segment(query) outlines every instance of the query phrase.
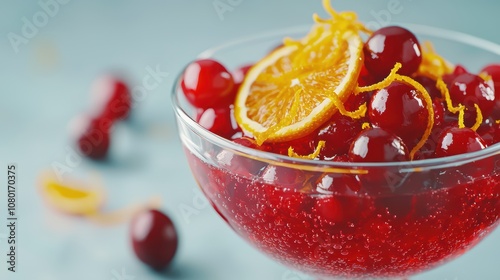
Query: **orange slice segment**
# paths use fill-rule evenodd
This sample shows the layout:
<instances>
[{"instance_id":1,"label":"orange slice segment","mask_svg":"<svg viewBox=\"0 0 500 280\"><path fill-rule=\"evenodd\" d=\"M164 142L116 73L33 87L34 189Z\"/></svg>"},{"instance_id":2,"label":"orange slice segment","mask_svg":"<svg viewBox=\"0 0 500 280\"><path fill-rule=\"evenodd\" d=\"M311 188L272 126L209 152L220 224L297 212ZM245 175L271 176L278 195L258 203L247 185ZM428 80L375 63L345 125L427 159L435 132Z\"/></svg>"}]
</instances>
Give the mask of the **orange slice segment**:
<instances>
[{"instance_id":1,"label":"orange slice segment","mask_svg":"<svg viewBox=\"0 0 500 280\"><path fill-rule=\"evenodd\" d=\"M104 191L101 186L97 185L89 188L78 182L68 182L62 183L57 179L55 175L46 172L42 177L39 185L41 189L41 193L48 203L61 212L76 215L93 215L99 212L100 208L104 202Z\"/></svg>"},{"instance_id":2,"label":"orange slice segment","mask_svg":"<svg viewBox=\"0 0 500 280\"><path fill-rule=\"evenodd\" d=\"M50 206L62 213L81 216L101 225L108 225L117 224L125 221L136 214L147 209L157 209L161 207L161 198L158 196L151 197L147 202L133 204L120 209L107 212L103 212L101 209L104 203L105 189L97 176L88 182L84 182L71 178L66 178L62 183L52 171L47 171L42 173L39 183L40 192Z\"/></svg>"},{"instance_id":3,"label":"orange slice segment","mask_svg":"<svg viewBox=\"0 0 500 280\"><path fill-rule=\"evenodd\" d=\"M312 32L300 42L294 42L286 41L283 47L275 51L256 64L247 75L238 93L235 104L235 117L240 126L247 132L253 135L259 144L265 141L276 142L291 140L307 135L317 128L335 113L338 108L339 100L344 101L356 86L357 80L362 64L362 49L363 43L357 31L347 29L343 31L335 30L328 25L316 25Z\"/></svg>"}]
</instances>

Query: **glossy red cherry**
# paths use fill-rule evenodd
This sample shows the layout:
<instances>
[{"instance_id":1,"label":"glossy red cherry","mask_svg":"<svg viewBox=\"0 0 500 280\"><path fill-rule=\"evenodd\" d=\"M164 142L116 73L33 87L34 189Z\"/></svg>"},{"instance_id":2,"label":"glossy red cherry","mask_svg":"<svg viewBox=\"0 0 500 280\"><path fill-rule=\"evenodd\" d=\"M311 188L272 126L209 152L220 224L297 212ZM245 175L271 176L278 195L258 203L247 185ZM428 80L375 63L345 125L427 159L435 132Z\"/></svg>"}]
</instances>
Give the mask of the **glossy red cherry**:
<instances>
[{"instance_id":1,"label":"glossy red cherry","mask_svg":"<svg viewBox=\"0 0 500 280\"><path fill-rule=\"evenodd\" d=\"M94 84L91 91L92 93L92 115L109 119L113 121L124 119L129 115L132 105L132 100L128 86L121 79L111 76L106 76L97 80Z\"/></svg>"},{"instance_id":2,"label":"glossy red cherry","mask_svg":"<svg viewBox=\"0 0 500 280\"><path fill-rule=\"evenodd\" d=\"M234 117L234 112L233 105L229 105L231 106L223 107L202 109L198 109L197 113L196 120L200 125L213 133L227 139L230 139L238 136L241 131Z\"/></svg>"},{"instance_id":3,"label":"glossy red cherry","mask_svg":"<svg viewBox=\"0 0 500 280\"><path fill-rule=\"evenodd\" d=\"M156 270L161 270L167 267L174 257L178 246L178 238L176 230L171 219L161 212L157 210L149 210L137 214L133 219L130 225L130 233L132 245L136 256L144 263Z\"/></svg>"},{"instance_id":4,"label":"glossy red cherry","mask_svg":"<svg viewBox=\"0 0 500 280\"><path fill-rule=\"evenodd\" d=\"M491 81L487 82L480 77L476 75L468 73L464 73L455 77L449 87L450 95L451 99L455 105L462 104L466 107L465 121L467 126L471 126L475 123L476 117L476 110L474 104L478 105L484 118L488 118L491 114L495 105L495 92Z\"/></svg>"},{"instance_id":5,"label":"glossy red cherry","mask_svg":"<svg viewBox=\"0 0 500 280\"><path fill-rule=\"evenodd\" d=\"M325 159L332 158L339 154L347 154L350 145L354 139L362 130L362 122L339 114L336 114L328 123L318 130L315 143L321 141L325 141L325 145L320 152L320 158Z\"/></svg>"},{"instance_id":6,"label":"glossy red cherry","mask_svg":"<svg viewBox=\"0 0 500 280\"><path fill-rule=\"evenodd\" d=\"M442 132L438 140L435 152L435 157L443 157L450 156L472 152L478 151L484 149L487 145L479 135L473 130L467 127L463 128L453 127L449 127Z\"/></svg>"},{"instance_id":7,"label":"glossy red cherry","mask_svg":"<svg viewBox=\"0 0 500 280\"><path fill-rule=\"evenodd\" d=\"M422 94L412 86L401 82L395 82L383 89L376 91L372 98L368 108L370 122L375 126L385 129L392 132L401 138L410 149L414 147L417 142L421 139L427 127L429 113L424 99Z\"/></svg>"},{"instance_id":8,"label":"glossy red cherry","mask_svg":"<svg viewBox=\"0 0 500 280\"><path fill-rule=\"evenodd\" d=\"M346 195L353 194L357 193L360 189L360 183L354 175L346 174L334 174L336 173L329 174L327 173L322 175L316 180L315 184L316 188L316 192L323 194L333 194Z\"/></svg>"},{"instance_id":9,"label":"glossy red cherry","mask_svg":"<svg viewBox=\"0 0 500 280\"><path fill-rule=\"evenodd\" d=\"M216 61L211 59L202 59L189 64L185 70L182 77L181 86L187 100L194 106L200 108L209 108L222 107L226 105L229 105L230 99L228 95L232 94L234 85L233 77L223 65Z\"/></svg>"},{"instance_id":10,"label":"glossy red cherry","mask_svg":"<svg viewBox=\"0 0 500 280\"><path fill-rule=\"evenodd\" d=\"M268 184L291 188L293 189L295 188L299 189L305 185L306 177L304 171L299 170L280 166L269 165L261 172L260 176L264 182Z\"/></svg>"},{"instance_id":11,"label":"glossy red cherry","mask_svg":"<svg viewBox=\"0 0 500 280\"><path fill-rule=\"evenodd\" d=\"M99 160L104 159L108 152L110 145L110 128L112 124L111 120L103 118L93 118L85 114L74 119L70 125L70 130L71 138L73 138L80 153L85 156L92 159Z\"/></svg>"},{"instance_id":12,"label":"glossy red cherry","mask_svg":"<svg viewBox=\"0 0 500 280\"><path fill-rule=\"evenodd\" d=\"M406 29L398 26L388 26L375 31L369 38L364 46L365 65L369 73L380 80L386 77L397 62L401 63L403 67L399 70L399 74L411 76L418 68L422 60L422 55L420 45L415 35Z\"/></svg>"},{"instance_id":13,"label":"glossy red cherry","mask_svg":"<svg viewBox=\"0 0 500 280\"><path fill-rule=\"evenodd\" d=\"M399 137L388 131L381 128L368 128L360 133L351 145L349 152L349 159L353 162L384 162L409 161L409 153L407 147Z\"/></svg>"}]
</instances>

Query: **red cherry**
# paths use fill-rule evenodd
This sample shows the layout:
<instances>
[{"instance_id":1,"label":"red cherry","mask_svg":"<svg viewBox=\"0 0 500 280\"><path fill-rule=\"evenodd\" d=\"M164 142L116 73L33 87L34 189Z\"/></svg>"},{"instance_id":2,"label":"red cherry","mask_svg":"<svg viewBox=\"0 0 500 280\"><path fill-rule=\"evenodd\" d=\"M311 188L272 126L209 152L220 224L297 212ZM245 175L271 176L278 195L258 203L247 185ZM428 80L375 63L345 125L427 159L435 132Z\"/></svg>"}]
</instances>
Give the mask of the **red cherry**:
<instances>
[{"instance_id":1,"label":"red cherry","mask_svg":"<svg viewBox=\"0 0 500 280\"><path fill-rule=\"evenodd\" d=\"M407 147L399 137L388 131L381 128L368 128L360 133L351 145L349 152L349 159L353 162L384 162L407 161L409 160L409 153Z\"/></svg>"},{"instance_id":2,"label":"red cherry","mask_svg":"<svg viewBox=\"0 0 500 280\"><path fill-rule=\"evenodd\" d=\"M84 115L75 118L70 125L70 130L71 138L73 138L80 153L92 159L99 160L105 158L108 152L110 144L110 128L112 124L111 120L103 118L94 118Z\"/></svg>"},{"instance_id":3,"label":"red cherry","mask_svg":"<svg viewBox=\"0 0 500 280\"><path fill-rule=\"evenodd\" d=\"M223 107L202 109L198 109L197 112L196 121L203 127L215 134L227 139L230 139L234 136L241 131L234 117L234 105L229 105L231 106Z\"/></svg>"},{"instance_id":4,"label":"red cherry","mask_svg":"<svg viewBox=\"0 0 500 280\"><path fill-rule=\"evenodd\" d=\"M183 74L181 84L182 89L188 101L194 106L200 108L209 108L222 107L230 104L231 99L227 97L233 92L234 82L232 76L224 66L215 60L207 59L201 59L203 60L198 60L188 65Z\"/></svg>"},{"instance_id":5,"label":"red cherry","mask_svg":"<svg viewBox=\"0 0 500 280\"><path fill-rule=\"evenodd\" d=\"M480 77L476 75L468 73L464 73L455 77L449 87L451 100L453 101L454 105L463 104L466 108L465 120L467 126L472 126L476 120L476 109L474 105L478 105L484 118L488 118L491 114L495 105L495 93L492 82L486 82Z\"/></svg>"},{"instance_id":6,"label":"red cherry","mask_svg":"<svg viewBox=\"0 0 500 280\"><path fill-rule=\"evenodd\" d=\"M360 184L356 177L352 175L346 174L337 174L333 173L331 174L327 173L322 175L316 180L315 184L317 192L323 194L335 194L344 195L353 194L357 193L360 189Z\"/></svg>"},{"instance_id":7,"label":"red cherry","mask_svg":"<svg viewBox=\"0 0 500 280\"><path fill-rule=\"evenodd\" d=\"M409 148L413 148L423 135L427 127L429 115L423 95L412 86L401 82L394 82L390 85L383 89L376 91L371 100L368 110L371 123L375 126L383 128L394 133L403 139L405 143Z\"/></svg>"},{"instance_id":8,"label":"red cherry","mask_svg":"<svg viewBox=\"0 0 500 280\"><path fill-rule=\"evenodd\" d=\"M112 120L112 121L124 119L129 115L132 104L132 100L128 86L121 80L112 76L106 76L97 80L92 87L92 115Z\"/></svg>"},{"instance_id":9,"label":"red cherry","mask_svg":"<svg viewBox=\"0 0 500 280\"><path fill-rule=\"evenodd\" d=\"M476 132L469 128L448 127L444 130L439 137L435 152L435 157L443 157L450 156L472 152L478 151L483 149L488 146L483 140Z\"/></svg>"},{"instance_id":10,"label":"red cherry","mask_svg":"<svg viewBox=\"0 0 500 280\"><path fill-rule=\"evenodd\" d=\"M133 219L130 225L130 235L134 251L137 257L144 263L156 270L162 270L168 266L174 257L178 246L178 238L176 230L171 219L161 212L157 210L149 210L137 214Z\"/></svg>"},{"instance_id":11,"label":"red cherry","mask_svg":"<svg viewBox=\"0 0 500 280\"><path fill-rule=\"evenodd\" d=\"M305 172L300 170L279 166L268 165L262 172L260 175L264 182L271 185L275 185L295 189L293 188L299 189L306 184L306 179Z\"/></svg>"},{"instance_id":12,"label":"red cherry","mask_svg":"<svg viewBox=\"0 0 500 280\"><path fill-rule=\"evenodd\" d=\"M388 26L375 31L368 39L364 46L365 65L370 74L380 80L386 77L397 62L401 63L403 67L399 70L399 74L406 75L411 75L417 70L422 60L420 44L414 34L404 28L396 26Z\"/></svg>"},{"instance_id":13,"label":"red cherry","mask_svg":"<svg viewBox=\"0 0 500 280\"><path fill-rule=\"evenodd\" d=\"M345 154L348 152L350 144L362 130L362 122L339 114L336 114L328 123L318 130L317 136L315 137L316 143L320 141L325 141L325 145L320 153L320 158L325 159L334 157L339 154Z\"/></svg>"}]
</instances>

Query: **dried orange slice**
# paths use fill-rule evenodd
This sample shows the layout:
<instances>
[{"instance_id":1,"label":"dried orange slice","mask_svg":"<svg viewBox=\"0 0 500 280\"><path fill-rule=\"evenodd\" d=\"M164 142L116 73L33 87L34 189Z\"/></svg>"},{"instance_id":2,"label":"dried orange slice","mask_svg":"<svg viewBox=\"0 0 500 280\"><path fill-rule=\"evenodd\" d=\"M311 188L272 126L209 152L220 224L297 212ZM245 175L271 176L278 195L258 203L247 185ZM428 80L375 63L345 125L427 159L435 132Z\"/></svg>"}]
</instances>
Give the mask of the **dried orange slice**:
<instances>
[{"instance_id":1,"label":"dried orange slice","mask_svg":"<svg viewBox=\"0 0 500 280\"><path fill-rule=\"evenodd\" d=\"M96 223L104 225L118 224L127 220L136 214L147 209L156 209L161 207L161 198L157 196L150 198L147 202L134 204L117 210L105 212L101 209L104 203L105 193L105 189L97 176L93 176L94 178L88 182L84 182L71 178L66 178L62 183L52 171L46 171L41 174L39 184L40 192L50 206L63 213L82 216Z\"/></svg>"},{"instance_id":2,"label":"dried orange slice","mask_svg":"<svg viewBox=\"0 0 500 280\"><path fill-rule=\"evenodd\" d=\"M284 46L276 50L254 65L247 75L238 93L235 104L235 117L240 126L248 133L252 134L258 143L287 141L307 135L320 126L338 110L353 117L360 117L367 108L360 108L360 112L350 114L342 109L342 103L355 88L363 60L362 51L363 42L359 34L360 28L350 12L338 13L326 6L333 19L326 20L315 18L317 23L309 34L300 41L285 40Z\"/></svg>"},{"instance_id":3,"label":"dried orange slice","mask_svg":"<svg viewBox=\"0 0 500 280\"><path fill-rule=\"evenodd\" d=\"M104 202L104 189L98 184L94 185L90 188L81 183L76 181L61 183L54 174L46 171L41 178L40 187L41 193L48 203L58 210L65 213L77 215L93 215L99 212L100 208Z\"/></svg>"}]
</instances>

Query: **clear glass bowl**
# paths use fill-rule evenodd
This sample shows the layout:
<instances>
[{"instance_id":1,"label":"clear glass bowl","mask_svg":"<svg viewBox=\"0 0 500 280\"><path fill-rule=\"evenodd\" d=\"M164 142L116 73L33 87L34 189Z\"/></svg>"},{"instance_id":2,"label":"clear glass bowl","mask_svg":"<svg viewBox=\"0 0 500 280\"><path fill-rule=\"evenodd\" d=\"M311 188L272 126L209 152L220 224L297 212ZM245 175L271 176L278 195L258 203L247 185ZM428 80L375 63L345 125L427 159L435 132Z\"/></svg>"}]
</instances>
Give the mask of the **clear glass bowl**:
<instances>
[{"instance_id":1,"label":"clear glass bowl","mask_svg":"<svg viewBox=\"0 0 500 280\"><path fill-rule=\"evenodd\" d=\"M475 245L500 223L500 144L478 152L445 158L408 162L386 163L344 163L295 159L248 148L222 138L204 129L193 120L195 110L185 101L177 80L172 96L180 137L191 169L198 184L215 209L234 231L257 248L281 263L322 279L339 278L385 278L404 277L433 268L462 254ZM420 41L431 40L437 51L450 61L462 64L474 71L489 63L500 62L500 46L465 34L424 26L404 25L417 34ZM285 36L302 37L310 27L299 27L235 41L204 52L199 57L213 57L230 68L256 61L281 42Z\"/></svg>"}]
</instances>

